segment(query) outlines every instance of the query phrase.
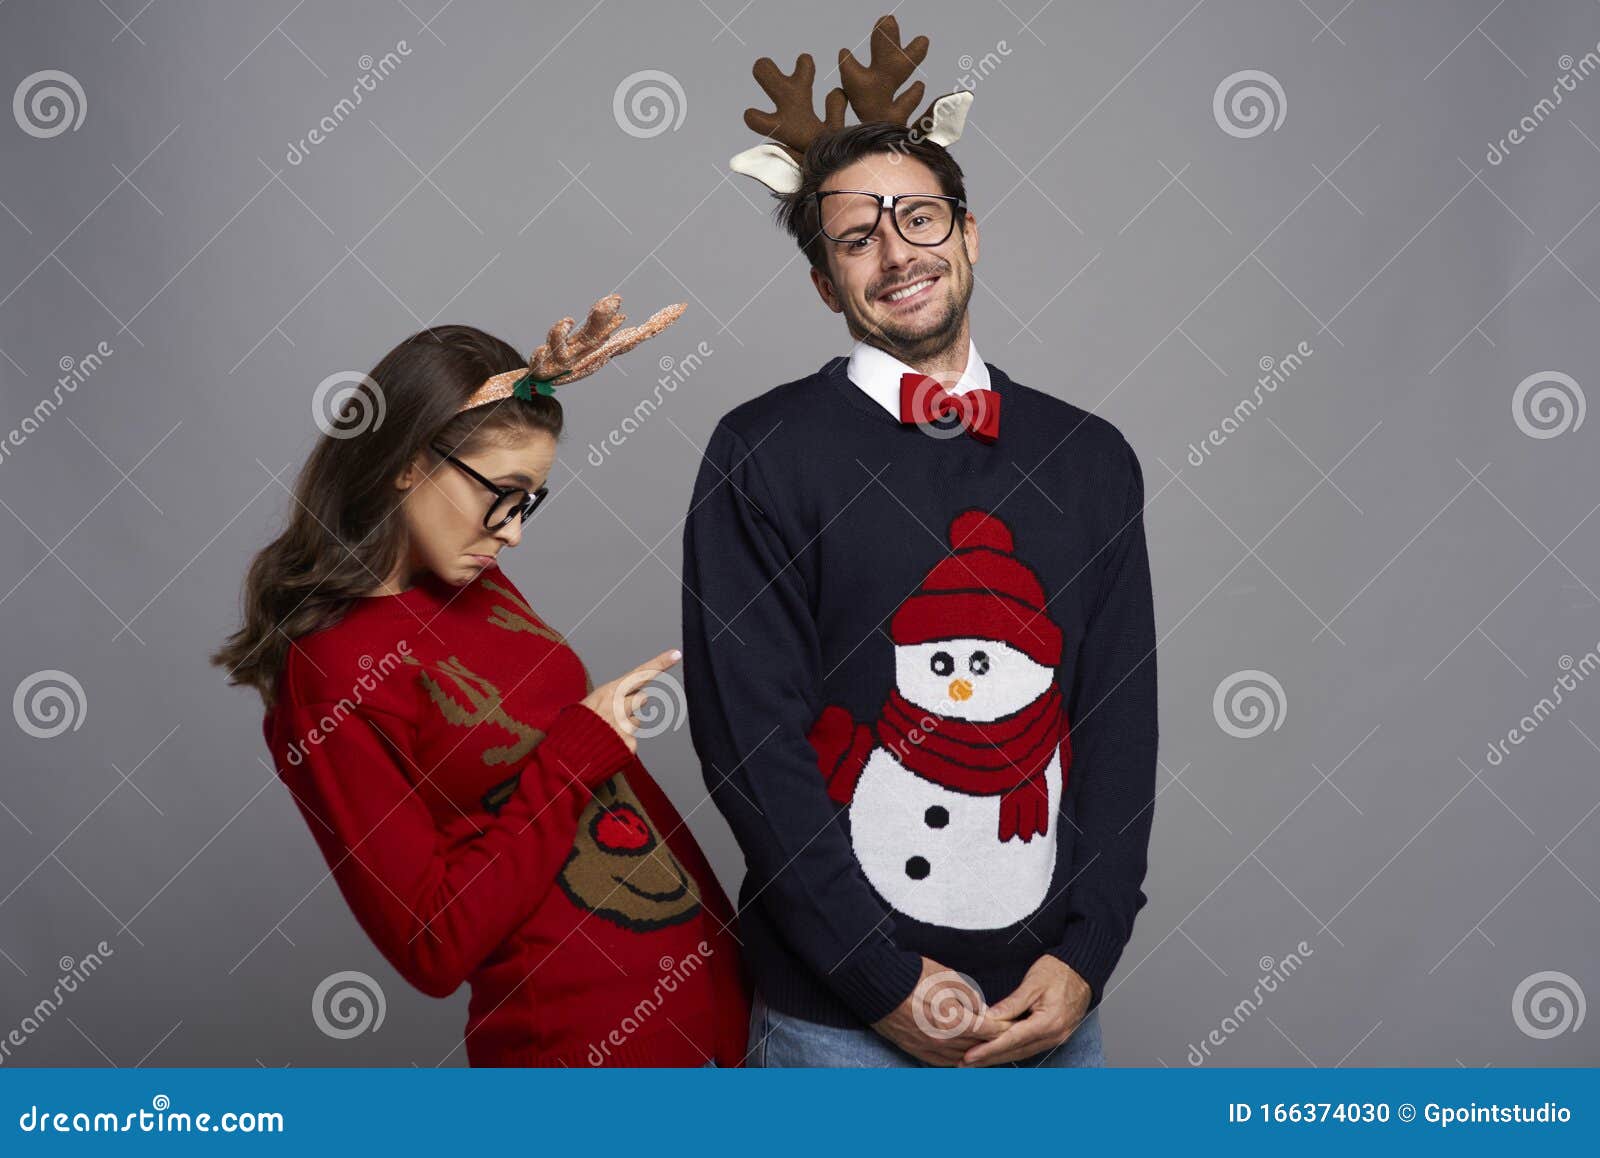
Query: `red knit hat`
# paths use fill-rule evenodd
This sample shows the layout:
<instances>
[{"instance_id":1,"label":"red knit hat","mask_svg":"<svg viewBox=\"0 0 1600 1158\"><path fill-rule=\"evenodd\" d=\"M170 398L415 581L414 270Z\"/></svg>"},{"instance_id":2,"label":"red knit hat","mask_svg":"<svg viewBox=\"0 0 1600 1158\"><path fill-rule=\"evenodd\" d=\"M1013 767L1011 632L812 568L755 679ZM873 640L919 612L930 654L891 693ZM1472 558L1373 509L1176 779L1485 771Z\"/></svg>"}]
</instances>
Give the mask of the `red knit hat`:
<instances>
[{"instance_id":1,"label":"red knit hat","mask_svg":"<svg viewBox=\"0 0 1600 1158\"><path fill-rule=\"evenodd\" d=\"M1005 523L985 510L970 509L957 515L948 529L952 553L935 564L917 591L905 600L890 621L890 635L896 645L909 645L955 638L993 639L1009 644L1048 668L1060 663L1062 652L1062 633L1046 612L1043 588L1033 571L1014 556L1013 536Z\"/></svg>"}]
</instances>

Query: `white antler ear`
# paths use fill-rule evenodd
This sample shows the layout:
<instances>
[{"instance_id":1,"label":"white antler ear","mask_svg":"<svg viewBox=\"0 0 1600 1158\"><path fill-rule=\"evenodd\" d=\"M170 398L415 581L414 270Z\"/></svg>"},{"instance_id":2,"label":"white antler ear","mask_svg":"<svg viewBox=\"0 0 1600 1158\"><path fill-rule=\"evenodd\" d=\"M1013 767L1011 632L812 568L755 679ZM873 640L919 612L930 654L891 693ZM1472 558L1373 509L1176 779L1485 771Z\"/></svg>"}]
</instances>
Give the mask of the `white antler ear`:
<instances>
[{"instance_id":1,"label":"white antler ear","mask_svg":"<svg viewBox=\"0 0 1600 1158\"><path fill-rule=\"evenodd\" d=\"M788 151L777 145L766 143L743 151L730 159L730 167L733 171L755 178L776 193L786 195L794 192L799 188L801 175L800 168Z\"/></svg>"},{"instance_id":2,"label":"white antler ear","mask_svg":"<svg viewBox=\"0 0 1600 1158\"><path fill-rule=\"evenodd\" d=\"M924 137L931 142L947 148L959 139L963 130L968 110L974 99L974 94L967 90L961 90L942 96L934 101L931 107L932 126Z\"/></svg>"}]
</instances>

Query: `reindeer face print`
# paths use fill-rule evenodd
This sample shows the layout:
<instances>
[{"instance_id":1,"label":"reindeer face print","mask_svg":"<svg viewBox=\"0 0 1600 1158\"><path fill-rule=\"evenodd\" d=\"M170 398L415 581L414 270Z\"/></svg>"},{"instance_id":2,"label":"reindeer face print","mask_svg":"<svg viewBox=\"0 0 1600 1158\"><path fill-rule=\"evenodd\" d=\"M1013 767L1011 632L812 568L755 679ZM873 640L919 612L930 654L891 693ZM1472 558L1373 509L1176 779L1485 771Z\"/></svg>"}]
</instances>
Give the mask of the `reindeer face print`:
<instances>
[{"instance_id":1,"label":"reindeer face print","mask_svg":"<svg viewBox=\"0 0 1600 1158\"><path fill-rule=\"evenodd\" d=\"M695 882L661 841L623 775L617 774L597 788L593 799L580 815L577 839L558 880L573 904L633 931L645 931L685 921L700 911L700 896Z\"/></svg>"},{"instance_id":2,"label":"reindeer face print","mask_svg":"<svg viewBox=\"0 0 1600 1158\"><path fill-rule=\"evenodd\" d=\"M957 638L897 647L895 651L896 682L904 697L916 706L938 715L977 722L990 722L1014 712L1018 707L1032 702L1052 684L1055 673L1007 643L993 639Z\"/></svg>"},{"instance_id":3,"label":"reindeer face print","mask_svg":"<svg viewBox=\"0 0 1600 1158\"><path fill-rule=\"evenodd\" d=\"M557 881L574 904L628 929L644 932L693 918L701 909L698 886L662 841L633 790L620 772L599 786L578 818L576 839ZM496 816L518 787L523 762L545 734L506 713L499 689L453 657L429 663L406 657L420 668L417 676L430 699L446 720L468 732L464 744L485 744L480 757L485 768L513 763L520 766L511 776L477 780L437 808L442 816L459 815L460 810L474 801ZM423 790L426 795L445 792L437 780L430 779Z\"/></svg>"},{"instance_id":4,"label":"reindeer face print","mask_svg":"<svg viewBox=\"0 0 1600 1158\"><path fill-rule=\"evenodd\" d=\"M641 932L687 921L701 910L699 887L666 846L625 777L619 773L599 786L579 816L575 841L557 879L565 895L576 905L624 928ZM524 677L511 675L505 690L455 657L424 661L408 655L405 661L417 667L418 683L435 709L453 726L446 745L449 752L478 753L485 775L460 770L447 778L429 778L421 790L426 795L448 795L434 810L449 821L474 804L497 816L517 791L525 762L546 734L507 711L506 698L520 687ZM571 687L580 673L587 693L594 686L587 669L559 633L545 623L514 589L485 574L478 582L497 597L490 601L486 622L514 635L533 636L557 646L543 657L541 676L555 687ZM521 645L508 638L504 645L514 653Z\"/></svg>"}]
</instances>

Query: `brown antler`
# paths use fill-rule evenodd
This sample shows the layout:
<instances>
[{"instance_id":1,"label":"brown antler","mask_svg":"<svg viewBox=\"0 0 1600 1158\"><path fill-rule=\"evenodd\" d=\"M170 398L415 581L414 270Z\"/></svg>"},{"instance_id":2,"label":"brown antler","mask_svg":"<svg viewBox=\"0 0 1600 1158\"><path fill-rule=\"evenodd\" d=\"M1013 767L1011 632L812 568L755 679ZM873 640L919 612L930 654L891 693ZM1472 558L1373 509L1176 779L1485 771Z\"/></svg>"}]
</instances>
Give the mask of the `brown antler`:
<instances>
[{"instance_id":1,"label":"brown antler","mask_svg":"<svg viewBox=\"0 0 1600 1158\"><path fill-rule=\"evenodd\" d=\"M583 326L575 333L569 333L573 323L572 317L561 318L549 331L546 344L540 346L529 358L529 368L537 379L552 380L570 372L577 363L601 346L625 319L620 310L621 299L619 294L611 294L599 300L592 308Z\"/></svg>"},{"instance_id":2,"label":"brown antler","mask_svg":"<svg viewBox=\"0 0 1600 1158\"><path fill-rule=\"evenodd\" d=\"M617 329L626 318L620 311L621 296L614 293L599 300L591 310L584 326L574 333L569 333L573 318L563 318L549 331L547 343L534 351L529 360L529 368L535 379L564 385L594 373L612 358L624 353L663 330L677 320L685 310L686 302L663 307L640 325Z\"/></svg>"},{"instance_id":3,"label":"brown antler","mask_svg":"<svg viewBox=\"0 0 1600 1158\"><path fill-rule=\"evenodd\" d=\"M594 303L584 324L576 333L571 332L572 317L561 318L548 332L547 341L530 354L526 368L496 373L474 390L458 409L465 410L514 396L530 401L535 393L552 394L557 384L564 385L590 375L617 356L664 330L684 313L687 303L677 303L660 309L642 324L618 330L625 317L620 311L621 296L613 293Z\"/></svg>"},{"instance_id":4,"label":"brown antler","mask_svg":"<svg viewBox=\"0 0 1600 1158\"><path fill-rule=\"evenodd\" d=\"M757 61L752 73L776 105L774 113L751 108L743 114L747 126L769 140L736 154L729 162L731 170L755 178L781 197L793 196L803 184L800 166L806 149L822 132L843 128L846 107L853 108L861 123L886 122L909 127L917 137L946 148L960 138L973 97L969 90L958 89L934 99L913 121L911 116L924 93L925 85L918 80L897 96L897 91L914 73L929 51L928 37L920 36L902 45L897 20L892 14L879 18L870 35L869 63L863 65L848 48L839 51L840 87L830 90L825 99L825 119L818 120L812 103L815 66L808 53L798 56L794 74L783 74L769 57Z\"/></svg>"},{"instance_id":5,"label":"brown antler","mask_svg":"<svg viewBox=\"0 0 1600 1158\"><path fill-rule=\"evenodd\" d=\"M644 341L658 334L678 319L684 313L687 303L677 303L659 309L643 323L617 331L598 347L588 352L571 367L561 381L568 383L593 373L613 358L625 353Z\"/></svg>"},{"instance_id":6,"label":"brown antler","mask_svg":"<svg viewBox=\"0 0 1600 1158\"><path fill-rule=\"evenodd\" d=\"M830 90L824 100L825 117L820 119L816 116L813 99L815 64L810 54L801 53L792 74L784 74L771 58L763 57L756 62L752 70L754 77L774 103L775 110L769 113L755 108L748 108L743 116L748 127L780 144L798 161L811 142L821 131L843 128L847 94L840 87Z\"/></svg>"},{"instance_id":7,"label":"brown antler","mask_svg":"<svg viewBox=\"0 0 1600 1158\"><path fill-rule=\"evenodd\" d=\"M875 23L870 38L869 64L862 65L850 49L840 49L839 68L843 89L860 122L881 121L906 124L925 91L923 82L917 81L896 99L895 93L927 56L929 41L926 36L920 36L902 46L896 18L892 14L883 16Z\"/></svg>"}]
</instances>

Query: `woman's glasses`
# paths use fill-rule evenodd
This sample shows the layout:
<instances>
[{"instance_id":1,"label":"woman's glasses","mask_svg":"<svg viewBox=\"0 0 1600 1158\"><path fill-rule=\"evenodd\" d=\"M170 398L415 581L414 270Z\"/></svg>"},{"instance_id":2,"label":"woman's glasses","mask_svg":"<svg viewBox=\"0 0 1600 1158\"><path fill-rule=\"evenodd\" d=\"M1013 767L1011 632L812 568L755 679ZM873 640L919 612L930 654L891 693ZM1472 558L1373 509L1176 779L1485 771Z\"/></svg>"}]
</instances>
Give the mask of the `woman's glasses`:
<instances>
[{"instance_id":1,"label":"woman's glasses","mask_svg":"<svg viewBox=\"0 0 1600 1158\"><path fill-rule=\"evenodd\" d=\"M437 445L433 445L432 449L494 495L494 500L483 521L485 529L493 531L506 525L520 515L523 525L548 495L548 486L544 485L531 493L524 488L511 488L501 487Z\"/></svg>"}]
</instances>

